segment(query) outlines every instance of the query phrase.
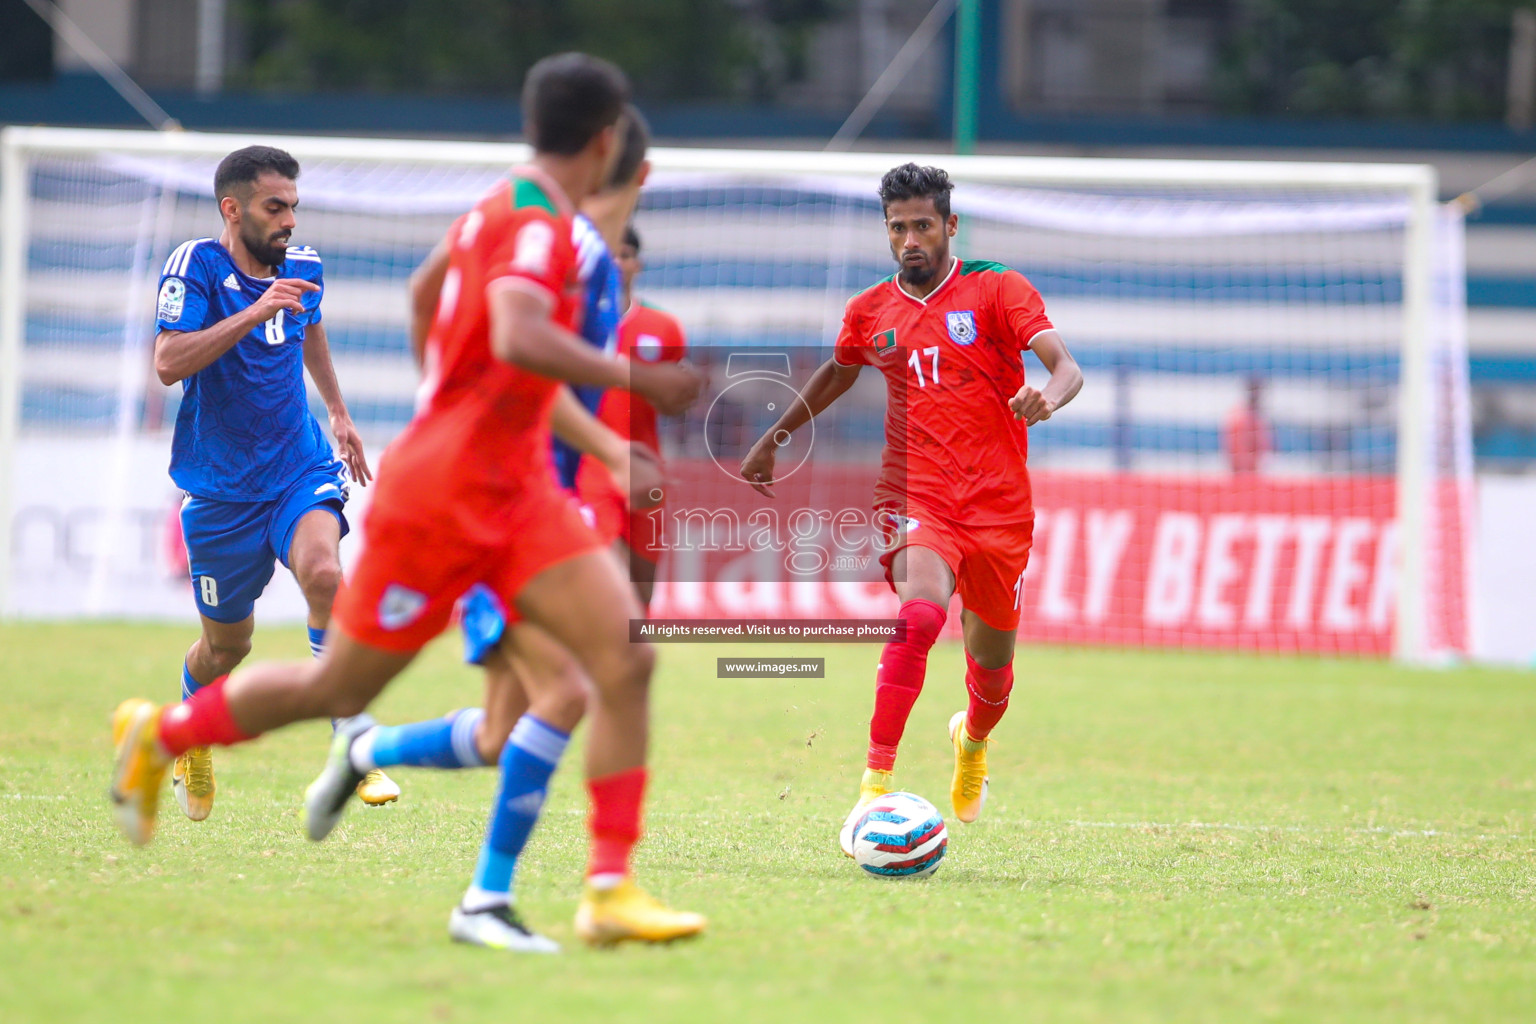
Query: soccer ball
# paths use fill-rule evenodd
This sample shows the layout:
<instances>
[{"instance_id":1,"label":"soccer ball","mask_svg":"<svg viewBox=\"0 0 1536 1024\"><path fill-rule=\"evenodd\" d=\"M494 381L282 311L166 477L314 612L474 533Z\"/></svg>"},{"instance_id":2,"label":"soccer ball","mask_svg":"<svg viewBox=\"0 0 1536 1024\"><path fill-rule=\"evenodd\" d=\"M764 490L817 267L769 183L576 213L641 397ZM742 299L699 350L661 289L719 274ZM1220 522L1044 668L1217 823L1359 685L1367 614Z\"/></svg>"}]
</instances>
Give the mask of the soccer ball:
<instances>
[{"instance_id":1,"label":"soccer ball","mask_svg":"<svg viewBox=\"0 0 1536 1024\"><path fill-rule=\"evenodd\" d=\"M853 853L855 861L865 872L882 877L926 877L936 871L946 852L948 837L945 822L935 807L922 797L905 791L880 796L866 806L853 828Z\"/></svg>"}]
</instances>

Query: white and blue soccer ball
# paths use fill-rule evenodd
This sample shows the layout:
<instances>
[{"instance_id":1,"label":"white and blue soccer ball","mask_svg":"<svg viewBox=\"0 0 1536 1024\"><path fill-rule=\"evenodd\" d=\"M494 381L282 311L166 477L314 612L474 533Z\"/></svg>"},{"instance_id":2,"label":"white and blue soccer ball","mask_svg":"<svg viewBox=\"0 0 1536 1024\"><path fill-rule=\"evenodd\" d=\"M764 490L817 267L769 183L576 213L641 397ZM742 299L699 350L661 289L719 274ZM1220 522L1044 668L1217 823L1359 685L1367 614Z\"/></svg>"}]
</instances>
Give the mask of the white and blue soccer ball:
<instances>
[{"instance_id":1,"label":"white and blue soccer ball","mask_svg":"<svg viewBox=\"0 0 1536 1024\"><path fill-rule=\"evenodd\" d=\"M909 792L895 792L878 797L865 807L853 827L852 843L854 860L864 871L876 876L916 878L929 876L936 871L946 852L948 836L944 819L929 801Z\"/></svg>"}]
</instances>

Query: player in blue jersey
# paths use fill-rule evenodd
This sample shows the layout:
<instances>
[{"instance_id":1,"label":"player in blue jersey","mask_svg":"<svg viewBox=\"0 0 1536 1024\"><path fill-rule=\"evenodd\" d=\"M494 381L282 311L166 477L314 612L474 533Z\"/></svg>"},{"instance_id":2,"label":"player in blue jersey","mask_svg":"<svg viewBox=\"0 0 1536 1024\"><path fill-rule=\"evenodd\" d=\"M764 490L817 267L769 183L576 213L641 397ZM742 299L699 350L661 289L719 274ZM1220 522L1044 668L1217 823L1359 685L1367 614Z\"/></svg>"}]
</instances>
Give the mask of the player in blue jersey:
<instances>
[{"instance_id":1,"label":"player in blue jersey","mask_svg":"<svg viewBox=\"0 0 1536 1024\"><path fill-rule=\"evenodd\" d=\"M606 193L620 191L617 187L587 198L573 222L573 238L578 258L578 274L586 293L580 335L593 346L611 354L616 350L617 327L621 316L621 280L618 266L602 231L588 213L628 213L623 207L614 212L600 205ZM558 436L553 439L552 452L556 474L562 487L574 494L582 452ZM576 384L569 389L586 411L595 416L603 394L603 388ZM643 183L644 173L637 173L638 181L632 182L635 194Z\"/></svg>"},{"instance_id":2,"label":"player in blue jersey","mask_svg":"<svg viewBox=\"0 0 1536 1024\"><path fill-rule=\"evenodd\" d=\"M450 935L457 941L516 951L549 952L559 948L550 940L528 929L513 909L511 893L516 862L540 814L549 781L572 732L585 713L588 684L575 657L552 636L531 623L512 621L490 588L476 586L462 600L460 612L468 662L486 667L485 706L456 711L444 718L404 725L342 730L332 751L332 760L305 796L312 820L335 801L334 792L359 772L400 765L454 769L500 764L500 787L471 885L450 919ZM573 232L580 278L586 291L581 337L598 349L612 350L621 310L621 279L605 238L621 239L648 171L649 130L638 110L627 105L617 153L605 188L582 202ZM559 395L552 418L554 468L563 486L574 492L575 472L584 451L612 470L621 485L644 495L662 484L656 459L595 419L602 389L568 388ZM448 262L445 250L433 254L413 278L414 341L420 355ZM645 934L643 923L635 923L632 938Z\"/></svg>"},{"instance_id":3,"label":"player in blue jersey","mask_svg":"<svg viewBox=\"0 0 1536 1024\"><path fill-rule=\"evenodd\" d=\"M348 528L343 512L350 478L366 485L371 476L359 436L340 393L322 320L323 265L315 249L288 244L296 224L298 162L279 148L252 146L230 153L217 167L214 186L225 227L220 237L195 239L176 247L165 265L158 294L154 365L163 384L183 383L184 393L174 429L170 475L185 495L181 519L202 634L187 653L181 672L182 699L234 669L251 649L253 607L280 561L293 573L307 602L310 649L319 657L341 573L338 544ZM172 784L182 810L193 820L204 820L211 811L215 788L210 749L197 746L176 760ZM359 796L372 805L396 800L400 789L380 771L359 785ZM340 459L308 407L304 373L307 368L324 402Z\"/></svg>"}]
</instances>

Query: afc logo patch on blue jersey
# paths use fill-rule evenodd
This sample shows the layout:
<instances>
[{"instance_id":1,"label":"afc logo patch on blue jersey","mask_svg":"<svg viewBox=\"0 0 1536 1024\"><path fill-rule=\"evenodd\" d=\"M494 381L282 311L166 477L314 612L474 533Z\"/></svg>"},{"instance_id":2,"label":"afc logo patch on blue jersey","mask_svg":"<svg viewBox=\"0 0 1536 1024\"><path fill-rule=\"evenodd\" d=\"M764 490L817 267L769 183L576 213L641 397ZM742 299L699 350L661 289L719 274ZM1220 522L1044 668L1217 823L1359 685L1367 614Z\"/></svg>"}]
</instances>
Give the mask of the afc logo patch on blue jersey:
<instances>
[{"instance_id":1,"label":"afc logo patch on blue jersey","mask_svg":"<svg viewBox=\"0 0 1536 1024\"><path fill-rule=\"evenodd\" d=\"M157 311L157 319L167 321L179 321L185 306L186 288L184 281L176 277L166 277L159 292Z\"/></svg>"},{"instance_id":2,"label":"afc logo patch on blue jersey","mask_svg":"<svg viewBox=\"0 0 1536 1024\"><path fill-rule=\"evenodd\" d=\"M956 345L970 345L975 341L977 336L973 311L951 311L946 314L946 320L950 338Z\"/></svg>"}]
</instances>

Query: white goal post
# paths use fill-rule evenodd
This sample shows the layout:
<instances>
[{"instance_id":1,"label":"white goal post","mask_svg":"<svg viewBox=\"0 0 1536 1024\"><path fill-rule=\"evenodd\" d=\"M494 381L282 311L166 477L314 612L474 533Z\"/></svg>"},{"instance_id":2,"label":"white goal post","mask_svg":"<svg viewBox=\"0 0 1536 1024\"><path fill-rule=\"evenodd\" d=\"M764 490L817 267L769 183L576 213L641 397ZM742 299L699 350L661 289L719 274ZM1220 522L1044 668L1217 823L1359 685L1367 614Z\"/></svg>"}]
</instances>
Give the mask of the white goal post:
<instances>
[{"instance_id":1,"label":"white goal post","mask_svg":"<svg viewBox=\"0 0 1536 1024\"><path fill-rule=\"evenodd\" d=\"M957 184L961 253L1009 262L1038 253L1046 280L1030 272L1070 346L1075 323L1113 322L1089 372L1089 389L1121 388L1100 432L1049 448L1056 421L1038 430L1044 472L1092 467L1165 481L1214 479L1223 472L1219 409L1244 381L1298 410L1294 429L1277 420L1271 460L1284 487L1301 478L1391 478L1396 531L1389 647L1398 659L1423 663L1466 647L1436 634L1439 594L1453 588L1461 617L1469 622L1470 526L1458 517L1459 554L1438 562L1431 541L1449 507L1461 518L1470 476L1460 219L1437 202L1437 172L1428 165L972 156L659 148L650 153L659 205L641 220L661 293L704 346L714 332L735 337L795 302L813 304L800 335L830 347L850 278L882 255L883 235L868 208L881 173L910 159L943 166ZM31 486L18 457L28 436L94 434L103 448L140 434L137 379L94 397L67 388L69 375L108 359L106 330L87 342L59 294L118 287L124 346L152 337L152 291L168 246L194 236L187 204L211 190L212 163L235 148L258 142L281 146L302 162L299 242L347 252L363 276L392 242L349 226L324 239L305 234L304 215L335 209L334 222L361 223L370 204L385 218L434 218L443 225L501 170L528 155L521 144L12 127L0 133L0 587L0 615L123 614L122 604L103 599L74 608L23 600L20 560L35 540L15 519ZM1237 578L1206 567L1190 578L1189 643L1210 647L1226 605L1243 603ZM1340 599L1362 619L1371 600L1350 565L1317 569L1305 595L1292 583L1290 606ZM1170 441L1144 409L1147 397L1167 385L1187 394L1198 423ZM109 211L121 254L90 251L91 221L128 179L149 183ZM1206 331L1229 330L1238 340L1139 363L1115 361ZM1388 319L1395 351L1329 358L1325 334L1343 348ZM813 271L775 263L747 238L781 238ZM1288 539L1280 563L1341 559ZM1252 542L1253 521L1274 510L1262 502L1247 509L1231 552ZM98 592L114 587L110 555L98 551L90 579ZM1353 388L1373 391L1354 422L1339 418ZM1084 572L1072 570L1069 604L1092 605ZM1202 520L1199 557L1227 557ZM112 408L75 426L72 402L95 409L98 398ZM1057 305L1049 282L1056 272L1079 297ZM1071 546L1063 532L1048 532L1041 558ZM1309 649L1290 635L1255 649ZM120 374L133 377L136 356L120 352ZM1050 262L1053 246L1073 253L1071 265ZM196 234L218 234L204 207ZM1136 642L1137 634L1109 631L1104 642ZM64 324L46 345L37 326ZM1159 529L1149 549L1178 543ZM1320 399L1305 395L1314 364ZM394 265L369 288L400 279ZM711 265L733 260L735 278ZM1315 354L1291 358L1292 341ZM1367 452L1363 438L1390 436ZM138 217L148 234L121 226ZM123 543L111 530L95 543ZM1369 648L1341 642L1343 654Z\"/></svg>"}]
</instances>

